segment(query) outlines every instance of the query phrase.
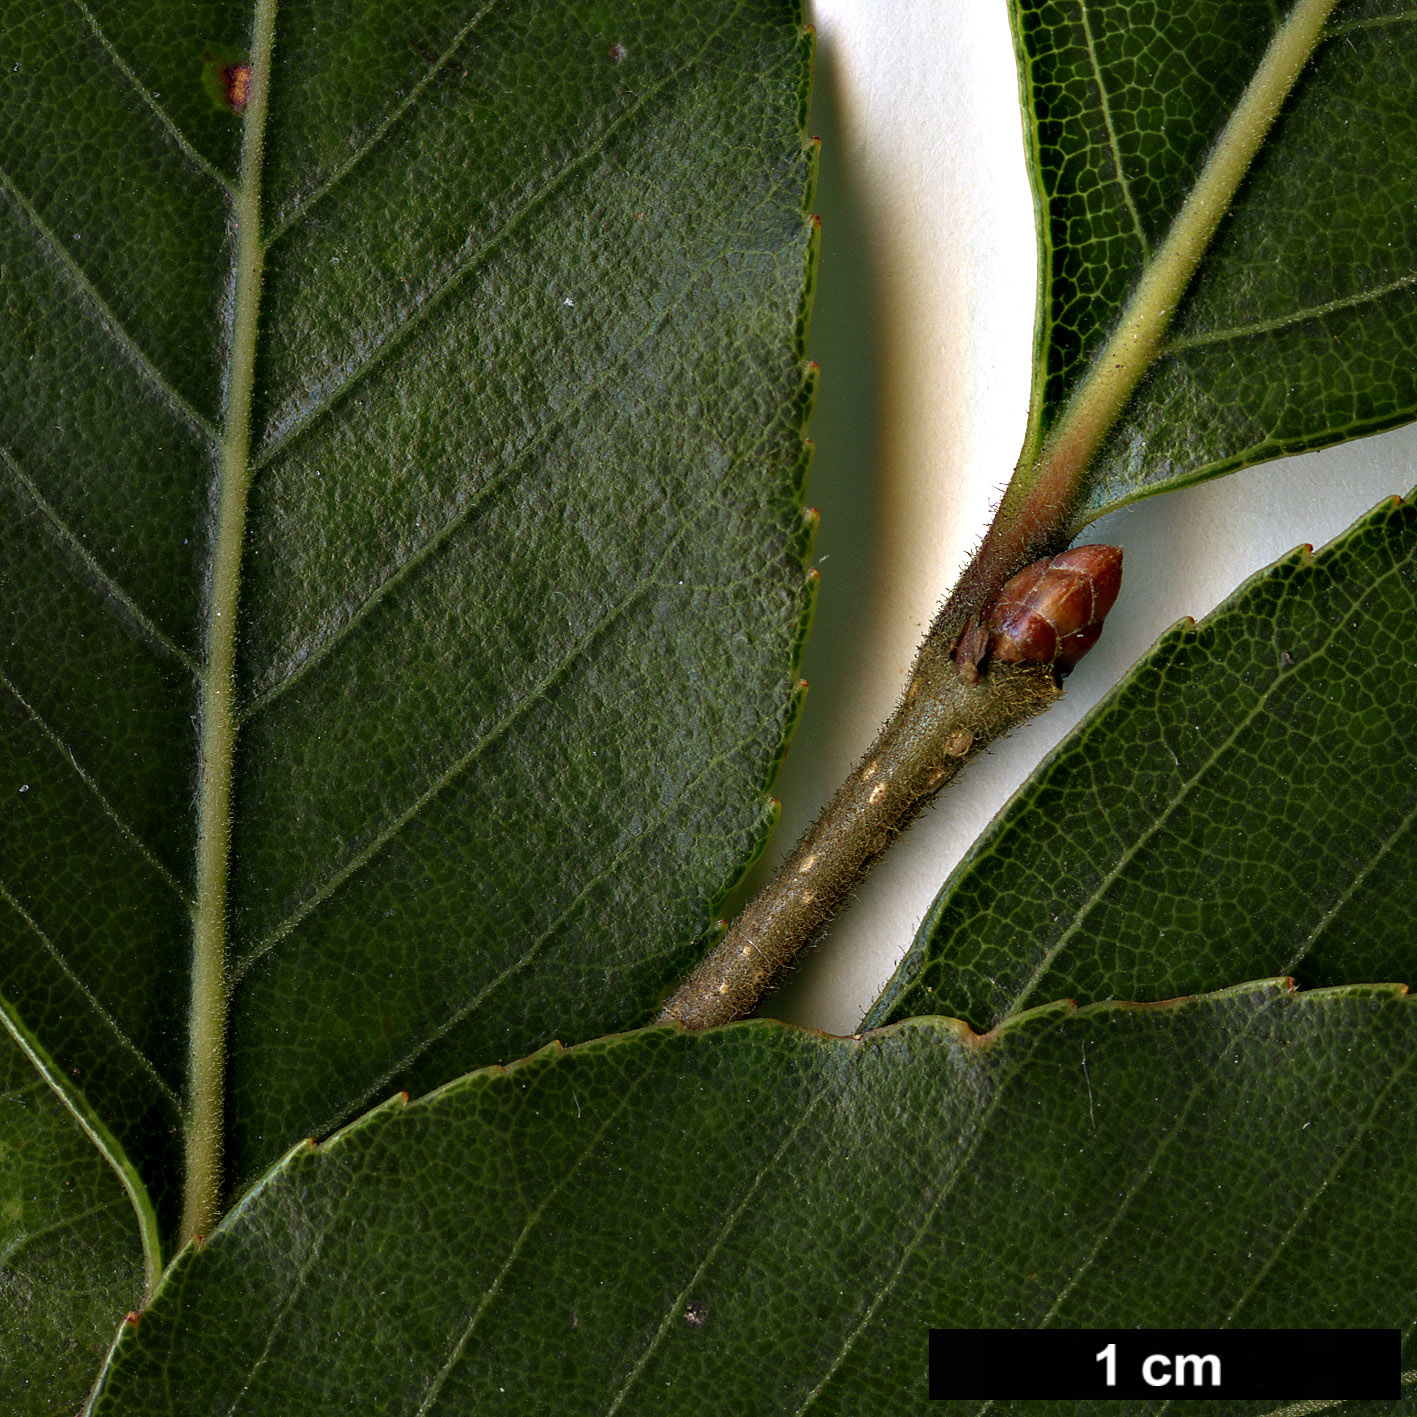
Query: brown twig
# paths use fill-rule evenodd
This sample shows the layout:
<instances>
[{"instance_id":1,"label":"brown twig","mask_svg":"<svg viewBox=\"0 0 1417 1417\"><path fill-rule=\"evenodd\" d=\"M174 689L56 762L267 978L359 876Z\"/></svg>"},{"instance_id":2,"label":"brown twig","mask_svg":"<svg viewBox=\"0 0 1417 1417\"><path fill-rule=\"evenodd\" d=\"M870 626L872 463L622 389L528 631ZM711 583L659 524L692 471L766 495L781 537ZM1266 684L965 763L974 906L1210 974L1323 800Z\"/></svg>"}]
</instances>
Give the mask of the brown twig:
<instances>
[{"instance_id":1,"label":"brown twig","mask_svg":"<svg viewBox=\"0 0 1417 1417\"><path fill-rule=\"evenodd\" d=\"M661 1017L699 1030L744 1016L780 977L833 914L889 842L970 757L1007 730L1051 704L1060 694L1051 665L997 665L971 686L942 640L926 640L903 700L863 760L767 884L665 1006Z\"/></svg>"}]
</instances>

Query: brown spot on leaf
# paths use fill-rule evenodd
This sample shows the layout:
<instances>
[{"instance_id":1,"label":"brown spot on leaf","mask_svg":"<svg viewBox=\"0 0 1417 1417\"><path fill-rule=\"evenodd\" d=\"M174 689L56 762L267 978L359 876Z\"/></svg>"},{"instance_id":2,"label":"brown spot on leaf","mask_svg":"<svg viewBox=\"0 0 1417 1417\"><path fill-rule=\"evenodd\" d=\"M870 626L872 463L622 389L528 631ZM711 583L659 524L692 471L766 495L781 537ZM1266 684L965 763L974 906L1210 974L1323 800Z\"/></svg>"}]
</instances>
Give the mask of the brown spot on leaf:
<instances>
[{"instance_id":1,"label":"brown spot on leaf","mask_svg":"<svg viewBox=\"0 0 1417 1417\"><path fill-rule=\"evenodd\" d=\"M244 113L248 102L251 77L251 68L249 64L234 64L222 68L221 75L225 90L226 100L232 111L239 115Z\"/></svg>"}]
</instances>

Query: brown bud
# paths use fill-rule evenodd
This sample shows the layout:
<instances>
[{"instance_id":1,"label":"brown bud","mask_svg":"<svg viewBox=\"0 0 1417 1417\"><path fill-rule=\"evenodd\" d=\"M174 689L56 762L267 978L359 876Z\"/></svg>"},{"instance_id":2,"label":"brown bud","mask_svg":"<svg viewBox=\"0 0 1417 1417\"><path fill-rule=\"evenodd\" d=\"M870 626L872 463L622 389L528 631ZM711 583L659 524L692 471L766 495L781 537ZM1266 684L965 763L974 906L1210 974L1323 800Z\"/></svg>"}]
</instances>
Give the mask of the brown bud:
<instances>
[{"instance_id":1,"label":"brown bud","mask_svg":"<svg viewBox=\"0 0 1417 1417\"><path fill-rule=\"evenodd\" d=\"M1103 622L1120 589L1122 553L1118 547L1086 545L1031 563L1005 584L987 615L988 655L1002 662L1053 663L1061 674L1070 671L1099 638Z\"/></svg>"}]
</instances>

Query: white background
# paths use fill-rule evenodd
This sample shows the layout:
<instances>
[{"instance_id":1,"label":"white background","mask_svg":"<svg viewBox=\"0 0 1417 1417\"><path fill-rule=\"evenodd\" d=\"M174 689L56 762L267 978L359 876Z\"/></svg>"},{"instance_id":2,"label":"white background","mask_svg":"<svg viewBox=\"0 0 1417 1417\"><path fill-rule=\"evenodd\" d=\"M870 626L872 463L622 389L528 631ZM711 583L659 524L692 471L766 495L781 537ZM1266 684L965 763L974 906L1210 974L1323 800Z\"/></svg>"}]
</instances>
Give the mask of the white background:
<instances>
[{"instance_id":1,"label":"white background","mask_svg":"<svg viewBox=\"0 0 1417 1417\"><path fill-rule=\"evenodd\" d=\"M864 750L899 693L917 642L981 532L1019 451L1025 420L1035 294L1034 222L1024 166L1017 79L1004 0L816 0L817 82L811 127L825 139L818 204L824 226L811 354L823 366L813 433L818 455L807 499L823 514L817 550L822 579L817 619L802 670L813 686L791 753L775 787L784 815L763 864L786 851ZM1126 552L1124 588L1102 641L1069 681L1065 702L978 761L893 848L790 983L760 1011L834 1032L851 1033L908 945L919 921L956 861L1037 761L1168 625L1184 615L1202 616L1247 576L1299 542L1322 544L1389 492L1407 493L1413 482L1417 432L1410 428L1327 452L1283 460L1125 509L1094 525L1085 539L1120 543Z\"/></svg>"}]
</instances>

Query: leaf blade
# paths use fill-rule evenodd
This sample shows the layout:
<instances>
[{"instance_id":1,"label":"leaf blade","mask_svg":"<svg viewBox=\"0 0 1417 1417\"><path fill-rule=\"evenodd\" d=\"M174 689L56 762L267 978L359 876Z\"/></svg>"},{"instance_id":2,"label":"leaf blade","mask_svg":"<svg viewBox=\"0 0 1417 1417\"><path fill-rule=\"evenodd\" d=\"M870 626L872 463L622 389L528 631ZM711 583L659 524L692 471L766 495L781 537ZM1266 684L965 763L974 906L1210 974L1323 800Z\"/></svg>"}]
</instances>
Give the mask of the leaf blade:
<instances>
[{"instance_id":1,"label":"leaf blade","mask_svg":"<svg viewBox=\"0 0 1417 1417\"><path fill-rule=\"evenodd\" d=\"M792 672L813 595L801 494L812 377L803 360L813 152L802 136L810 44L792 0L732 0L590 11L558 1L473 7L431 1L362 6L359 24L293 8L277 15L264 176L269 223L251 428L256 468L241 570L238 743L229 918L236 983L230 1152L238 1183L307 1131L330 1128L416 1061L420 1087L557 1035L581 1037L644 1018L711 929L714 904L760 845L772 812L762 796L799 702ZM7 397L0 418L2 719L16 777L0 799L6 987L60 1062L113 1085L96 1105L137 1160L170 1229L194 893L195 797L219 419L229 412L230 300L241 125L222 96L221 67L250 61L249 11L208 3L153 16L143 4L34 14L15 33L21 75L0 100L18 146L0 189L0 261L17 276L0 356ZM479 1000L530 951L541 985ZM632 913L601 918L627 880Z\"/></svg>"},{"instance_id":2,"label":"leaf blade","mask_svg":"<svg viewBox=\"0 0 1417 1417\"><path fill-rule=\"evenodd\" d=\"M1415 1297L1403 1257L1366 1225L1334 1227L1375 1183L1372 1210L1399 1227L1412 1209L1410 1123L1400 1092L1413 1058L1413 1005L1389 988L1296 995L1272 982L1159 1008L1041 1009L982 1040L944 1019L917 1020L855 1041L760 1023L691 1036L659 1031L539 1055L503 1073L480 1073L415 1104L385 1106L323 1148L292 1153L200 1253L182 1261L138 1332L121 1341L95 1411L219 1411L298 1392L310 1412L337 1411L355 1389L393 1411L715 1411L727 1369L761 1412L927 1410L922 1333L927 1326L1319 1324L1404 1324ZM313 1370L305 1351L345 1323L340 1362ZM238 1306L229 1277L237 1268L263 1286L261 1304ZM409 1239L397 1256L359 1240L392 1228ZM234 1348L214 1363L206 1345L225 1332ZM160 1393L161 1374L181 1374L176 1397Z\"/></svg>"}]
</instances>

